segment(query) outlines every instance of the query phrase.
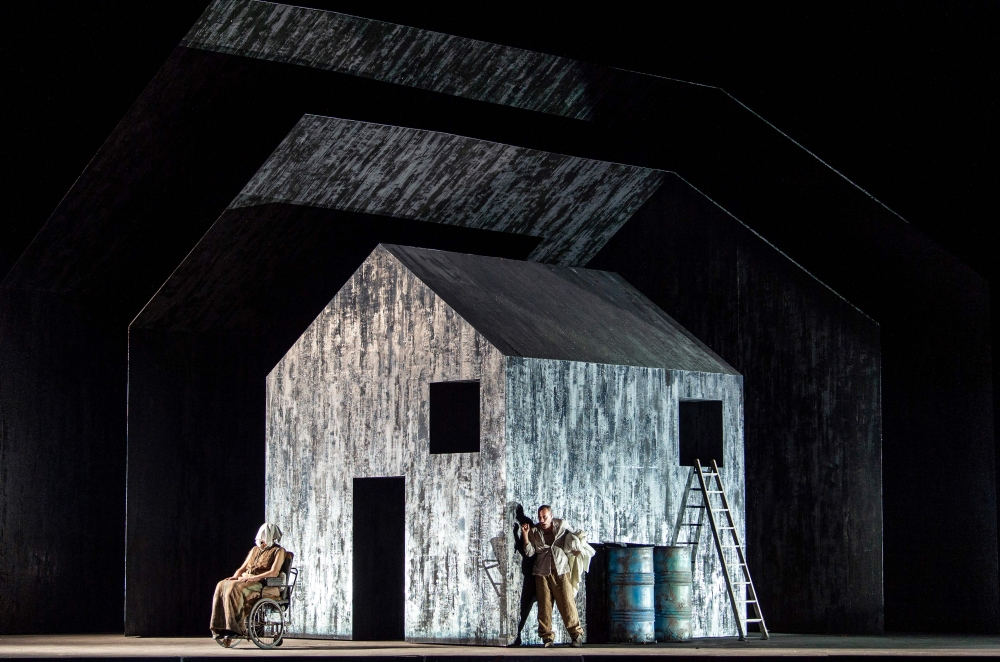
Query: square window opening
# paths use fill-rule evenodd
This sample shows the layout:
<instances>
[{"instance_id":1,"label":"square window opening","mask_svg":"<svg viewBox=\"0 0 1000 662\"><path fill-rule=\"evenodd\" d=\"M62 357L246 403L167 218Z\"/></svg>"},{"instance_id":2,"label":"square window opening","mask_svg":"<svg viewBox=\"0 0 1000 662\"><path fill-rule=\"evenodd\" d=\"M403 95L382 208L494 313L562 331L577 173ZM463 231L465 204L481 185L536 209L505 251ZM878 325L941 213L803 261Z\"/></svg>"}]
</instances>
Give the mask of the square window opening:
<instances>
[{"instance_id":1,"label":"square window opening","mask_svg":"<svg viewBox=\"0 0 1000 662\"><path fill-rule=\"evenodd\" d=\"M473 453L480 452L480 381L460 381L437 382L429 384L429 445L431 454L462 453Z\"/></svg>"},{"instance_id":2,"label":"square window opening","mask_svg":"<svg viewBox=\"0 0 1000 662\"><path fill-rule=\"evenodd\" d=\"M718 467L723 467L723 409L721 401L679 401L679 457L681 466L693 466L697 458L703 467L711 467L711 461L716 460Z\"/></svg>"}]
</instances>

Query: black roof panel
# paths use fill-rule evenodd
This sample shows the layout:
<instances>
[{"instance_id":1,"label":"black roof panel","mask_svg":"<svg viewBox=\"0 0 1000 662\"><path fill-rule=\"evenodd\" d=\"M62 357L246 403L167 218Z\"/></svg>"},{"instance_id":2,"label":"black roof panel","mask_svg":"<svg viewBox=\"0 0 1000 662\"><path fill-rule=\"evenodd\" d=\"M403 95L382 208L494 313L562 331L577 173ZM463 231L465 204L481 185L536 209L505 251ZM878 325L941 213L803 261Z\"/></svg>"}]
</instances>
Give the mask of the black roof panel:
<instances>
[{"instance_id":1,"label":"black roof panel","mask_svg":"<svg viewBox=\"0 0 1000 662\"><path fill-rule=\"evenodd\" d=\"M615 273L385 244L381 245L502 352L514 356L733 374L739 373Z\"/></svg>"}]
</instances>

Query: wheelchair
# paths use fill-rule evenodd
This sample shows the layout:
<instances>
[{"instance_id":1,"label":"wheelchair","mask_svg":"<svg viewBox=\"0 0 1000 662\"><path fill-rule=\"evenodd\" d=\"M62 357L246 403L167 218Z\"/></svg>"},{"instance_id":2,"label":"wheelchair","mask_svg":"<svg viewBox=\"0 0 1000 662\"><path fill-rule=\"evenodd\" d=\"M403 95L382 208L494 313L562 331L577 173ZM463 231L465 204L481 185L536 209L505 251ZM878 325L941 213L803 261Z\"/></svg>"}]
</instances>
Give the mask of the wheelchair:
<instances>
[{"instance_id":1,"label":"wheelchair","mask_svg":"<svg viewBox=\"0 0 1000 662\"><path fill-rule=\"evenodd\" d=\"M249 610L244 622L245 635L241 638L235 637L229 639L226 647L233 648L243 639L249 640L260 649L272 649L282 645L285 626L288 621L292 599L298 576L298 569L291 566L294 554L286 551L286 556L278 577L263 580L260 597L250 599L247 603Z\"/></svg>"}]
</instances>

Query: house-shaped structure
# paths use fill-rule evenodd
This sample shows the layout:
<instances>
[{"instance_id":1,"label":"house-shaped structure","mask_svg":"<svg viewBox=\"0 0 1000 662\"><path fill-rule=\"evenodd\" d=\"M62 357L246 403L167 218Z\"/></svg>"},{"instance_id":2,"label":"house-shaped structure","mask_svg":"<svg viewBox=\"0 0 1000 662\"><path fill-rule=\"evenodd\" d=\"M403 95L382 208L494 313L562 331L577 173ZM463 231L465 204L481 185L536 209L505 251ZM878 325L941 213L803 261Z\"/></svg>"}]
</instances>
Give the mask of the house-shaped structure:
<instances>
[{"instance_id":1,"label":"house-shaped structure","mask_svg":"<svg viewBox=\"0 0 1000 662\"><path fill-rule=\"evenodd\" d=\"M544 503L591 540L670 545L684 514L681 502L693 455L717 458L739 529L744 527L743 377L615 273L390 245L379 245L267 376L267 519L280 525L302 571L291 631L315 636L486 644L507 644L516 629L522 575L511 532L518 503L530 517ZM706 531L696 550L693 631L696 637L732 635L736 630L716 552ZM576 598L586 623L585 589ZM532 618L524 632L535 636ZM710 432L695 439L695 429Z\"/></svg>"}]
</instances>

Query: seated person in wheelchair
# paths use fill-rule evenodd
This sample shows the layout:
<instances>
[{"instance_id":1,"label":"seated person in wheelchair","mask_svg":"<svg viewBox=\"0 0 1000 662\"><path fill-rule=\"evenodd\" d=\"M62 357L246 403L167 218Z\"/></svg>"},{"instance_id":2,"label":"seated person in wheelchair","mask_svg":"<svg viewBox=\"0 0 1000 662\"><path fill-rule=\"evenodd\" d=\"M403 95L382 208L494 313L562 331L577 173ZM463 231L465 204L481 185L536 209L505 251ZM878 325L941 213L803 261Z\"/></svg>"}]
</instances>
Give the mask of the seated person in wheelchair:
<instances>
[{"instance_id":1,"label":"seated person in wheelchair","mask_svg":"<svg viewBox=\"0 0 1000 662\"><path fill-rule=\"evenodd\" d=\"M279 576L285 557L285 550L278 544L283 534L275 524L265 523L258 530L256 538L256 546L251 549L244 562L232 577L220 581L216 586L210 627L215 639L221 639L244 635L244 609L247 598L262 590L262 580Z\"/></svg>"}]
</instances>

